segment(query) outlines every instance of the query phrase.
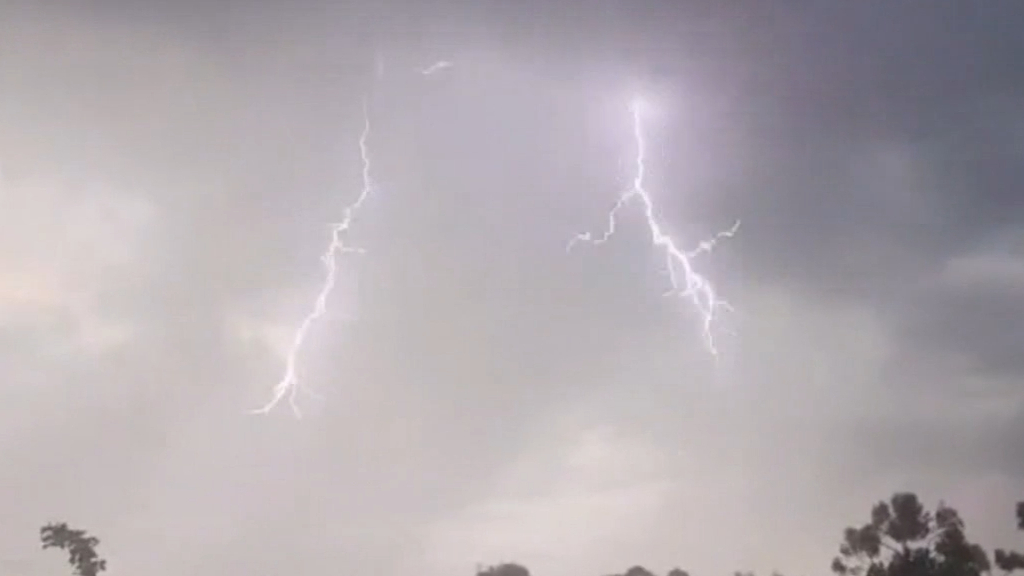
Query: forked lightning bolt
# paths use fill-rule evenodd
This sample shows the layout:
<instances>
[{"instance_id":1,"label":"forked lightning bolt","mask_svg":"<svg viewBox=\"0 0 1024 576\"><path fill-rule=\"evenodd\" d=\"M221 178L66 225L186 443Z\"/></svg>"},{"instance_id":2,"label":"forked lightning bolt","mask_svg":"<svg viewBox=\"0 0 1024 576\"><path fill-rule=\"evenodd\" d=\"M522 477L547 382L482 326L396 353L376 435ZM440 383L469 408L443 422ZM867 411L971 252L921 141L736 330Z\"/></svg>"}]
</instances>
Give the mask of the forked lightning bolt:
<instances>
[{"instance_id":1,"label":"forked lightning bolt","mask_svg":"<svg viewBox=\"0 0 1024 576\"><path fill-rule=\"evenodd\" d=\"M344 253L362 253L362 249L346 246L344 237L359 210L373 190L373 184L371 178L371 165L368 143L371 127L367 103L364 99L363 106L364 125L358 142L362 164L362 188L355 201L344 209L341 220L331 226L331 238L326 250L321 257L326 273L325 279L317 295L311 312L303 319L296 332L287 352L283 377L275 386L270 401L260 408L249 412L253 414L267 414L286 398L296 416L302 417L296 401L300 386L297 374L297 361L303 345L314 322L326 313L328 299L335 286L337 277L337 258Z\"/></svg>"},{"instance_id":2,"label":"forked lightning bolt","mask_svg":"<svg viewBox=\"0 0 1024 576\"><path fill-rule=\"evenodd\" d=\"M644 137L642 112L643 102L637 98L631 105L635 151L635 171L631 188L622 193L608 214L607 227L601 235L596 237L589 233L578 234L569 242L568 249L580 242L599 244L606 242L616 231L618 213L632 201L638 200L641 204L653 246L664 253L671 288L665 294L689 299L700 315L704 340L711 354L718 355L712 328L720 310L732 310L727 302L719 298L711 282L696 271L692 261L698 255L712 251L720 239L732 237L737 231L740 224L739 220L729 229L701 242L694 249L686 250L679 248L673 239L663 230L656 217L653 200L645 187L646 159L646 142Z\"/></svg>"}]
</instances>

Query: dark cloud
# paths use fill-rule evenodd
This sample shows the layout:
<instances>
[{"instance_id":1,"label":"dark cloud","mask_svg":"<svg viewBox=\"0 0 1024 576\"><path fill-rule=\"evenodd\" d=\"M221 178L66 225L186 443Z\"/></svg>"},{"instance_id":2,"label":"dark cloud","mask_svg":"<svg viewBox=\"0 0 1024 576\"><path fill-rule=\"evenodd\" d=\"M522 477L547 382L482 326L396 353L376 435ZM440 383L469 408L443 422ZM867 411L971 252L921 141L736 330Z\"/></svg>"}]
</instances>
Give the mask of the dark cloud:
<instances>
[{"instance_id":1,"label":"dark cloud","mask_svg":"<svg viewBox=\"0 0 1024 576\"><path fill-rule=\"evenodd\" d=\"M846 3L812 8L603 3L422 3L394 16L383 6L104 3L93 9L10 9L0 27L0 142L7 194L28 206L1 222L5 243L34 249L1 251L0 294L5 436L23 439L5 446L0 481L13 495L4 510L29 532L49 514L73 516L101 534L127 570L186 562L192 571L333 569L441 573L435 553L471 570L470 554L519 545L548 567L576 571L601 559L620 566L690 550L695 574L754 566L794 572L825 567L850 502L899 473L921 483L986 473L1013 474L1017 423L1009 382L1021 373L1019 255L1007 249L1023 215L1015 190L1021 180L1019 8L1006 2L964 7ZM651 126L651 178L666 225L686 243L743 219L740 235L704 264L740 312L730 320L742 328L716 366L704 352L691 316L660 295L666 281L634 211L624 214L619 236L602 248L563 249L573 233L597 229L628 176L631 143L624 99L635 84L667 95L664 116ZM330 223L358 192L361 100L369 94L375 191L349 238L368 253L345 260L339 291L301 356L301 377L325 398L302 398L308 419L244 417L243 410L267 397L282 368L279 351L323 278L318 260ZM536 540L530 528L601 516L616 514L606 533L578 536L578 550ZM661 477L625 477L623 492L593 488L600 473L632 462L624 452L644 453ZM117 211L91 210L93 203L139 203L151 215L127 226ZM87 336L110 324L130 328L128 340L100 347ZM442 57L457 62L449 72L421 78L413 70ZM631 525L659 535L646 544L614 530ZM473 535L465 550L447 550L443 535ZM711 558L705 536L685 531L699 525L723 545ZM650 518L621 505L632 498L650 504ZM383 55L384 77L373 83L374 51ZM34 177L49 196L27 192ZM773 541L777 521L790 529Z\"/></svg>"},{"instance_id":2,"label":"dark cloud","mask_svg":"<svg viewBox=\"0 0 1024 576\"><path fill-rule=\"evenodd\" d=\"M1024 278L1022 261L1012 255L993 255L952 259L943 274L930 278L904 304L901 327L909 343L920 350L928 350L938 356L965 358L971 373L1000 378L1019 376L1024 369L1019 350L1024 337Z\"/></svg>"},{"instance_id":3,"label":"dark cloud","mask_svg":"<svg viewBox=\"0 0 1024 576\"><path fill-rule=\"evenodd\" d=\"M864 297L874 290L887 290L941 262L942 255L982 240L998 229L1019 225L1024 204L1016 201L1021 163L1019 102L1024 83L1016 62L1024 46L1011 23L1024 21L1022 10L1010 4L990 4L966 10L949 7L900 7L881 11L869 4L808 8L738 9L689 14L656 22L647 14L648 34L634 34L620 43L644 47L646 57L663 62L658 69L685 85L680 94L694 109L686 127L692 130L686 156L678 156L670 180L700 191L703 199L690 199L676 211L705 207L719 221L736 214L749 222L744 241L745 262L766 276L778 276ZM693 153L702 160L694 167Z\"/></svg>"}]
</instances>

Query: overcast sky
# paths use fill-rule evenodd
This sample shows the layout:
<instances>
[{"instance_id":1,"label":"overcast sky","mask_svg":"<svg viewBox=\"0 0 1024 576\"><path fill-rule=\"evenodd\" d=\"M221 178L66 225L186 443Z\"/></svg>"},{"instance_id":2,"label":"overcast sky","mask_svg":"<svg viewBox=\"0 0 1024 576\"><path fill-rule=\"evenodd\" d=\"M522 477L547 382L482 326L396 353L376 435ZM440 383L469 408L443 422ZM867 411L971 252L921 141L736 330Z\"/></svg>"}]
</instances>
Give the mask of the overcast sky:
<instances>
[{"instance_id":1,"label":"overcast sky","mask_svg":"<svg viewBox=\"0 0 1024 576\"><path fill-rule=\"evenodd\" d=\"M808 576L826 571L845 525L866 521L871 503L903 488L956 505L985 545L1014 543L1012 503L1024 493L1024 256L1024 6L1014 2L820 2L812 9L791 3L517 2L158 2L26 3L0 3L0 561L6 573L33 576L67 572L59 555L38 550L38 526L62 519L101 536L112 574L160 576L374 574L470 575L478 562L522 561L539 576L599 576L639 563L661 572L677 564L700 576L724 575L738 569ZM707 353L693 310L662 296L668 280L635 207L624 212L617 237L600 248L563 249L574 233L600 230L607 211L633 175L629 99L638 89L650 97L648 182L664 225L684 246L742 219L740 233L698 264L737 310L719 325L720 359ZM314 328L300 359L301 378L322 397L300 397L306 418L297 421L286 406L264 417L244 413L265 401L284 370L282 351L324 279L319 259L330 229L361 188L358 137L368 99L374 189L349 237L366 255L344 258L327 317ZM429 77L415 72L441 58L455 65Z\"/></svg>"}]
</instances>

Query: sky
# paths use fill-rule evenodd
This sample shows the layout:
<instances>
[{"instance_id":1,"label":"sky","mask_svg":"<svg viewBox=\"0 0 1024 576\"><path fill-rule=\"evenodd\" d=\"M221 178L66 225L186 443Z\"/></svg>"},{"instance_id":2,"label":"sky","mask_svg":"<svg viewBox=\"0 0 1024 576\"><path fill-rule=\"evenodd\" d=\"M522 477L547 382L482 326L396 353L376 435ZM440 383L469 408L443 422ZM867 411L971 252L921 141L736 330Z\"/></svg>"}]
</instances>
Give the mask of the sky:
<instances>
[{"instance_id":1,"label":"sky","mask_svg":"<svg viewBox=\"0 0 1024 576\"><path fill-rule=\"evenodd\" d=\"M23 2L0 4L0 518L0 563L10 575L65 574L64 557L39 550L38 527L59 519L98 535L112 574L471 574L477 564L520 561L538 575L598 576L641 564L660 573L676 565L702 576L749 570L800 576L826 571L846 526L866 521L871 504L903 489L959 508L975 538L988 546L1018 544L1012 505L1024 492L1024 195L1024 35L1024 7L1016 3L833 3L505 2ZM716 326L721 355L708 354L693 309L663 296L667 280L636 207L626 210L611 242L564 251L574 234L600 230L613 203L633 176L630 99L639 92L650 100L648 182L662 224L683 246L742 221L739 233L697 264L735 309ZM283 352L324 279L320 257L334 223L360 190L359 133L367 102L374 188L347 237L366 253L340 259L338 285L300 355L303 419L282 408L262 417L245 413L266 401L285 368ZM455 65L428 77L415 71L443 59Z\"/></svg>"}]
</instances>

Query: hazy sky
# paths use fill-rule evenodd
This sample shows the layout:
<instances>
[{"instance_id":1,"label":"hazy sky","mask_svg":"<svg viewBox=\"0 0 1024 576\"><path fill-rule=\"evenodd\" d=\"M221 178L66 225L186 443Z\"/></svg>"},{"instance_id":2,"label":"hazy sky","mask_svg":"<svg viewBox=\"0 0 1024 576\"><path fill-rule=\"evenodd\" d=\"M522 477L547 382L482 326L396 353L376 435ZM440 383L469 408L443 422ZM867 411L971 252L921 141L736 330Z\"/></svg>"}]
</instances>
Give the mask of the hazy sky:
<instances>
[{"instance_id":1,"label":"hazy sky","mask_svg":"<svg viewBox=\"0 0 1024 576\"><path fill-rule=\"evenodd\" d=\"M713 3L481 1L469 3L163 2L0 3L0 560L6 573L30 576L67 572L59 555L38 550L38 526L62 519L100 535L113 575L471 574L477 562L521 561L540 576L597 576L640 563L660 572L678 564L699 576L749 569L808 576L825 572L845 526L866 520L870 504L903 488L956 505L985 545L1015 543L1011 502L1024 497L1024 161L1024 6L1014 2L929 2ZM667 279L635 210L625 211L618 237L600 249L563 250L572 234L602 227L606 211L631 177L629 97L639 88L654 96L658 113L649 122L649 181L666 227L686 245L742 219L740 234L700 265L738 311L722 323L720 361L706 353L692 311L662 296ZM359 214L350 239L368 253L345 259L328 317L315 327L301 359L301 377L324 398L301 398L308 417L245 415L267 398L283 369L282 349L319 288L327 229L358 192L362 98L369 98L375 192ZM440 58L456 65L428 78L414 72ZM374 78L375 52L385 73Z\"/></svg>"}]
</instances>

